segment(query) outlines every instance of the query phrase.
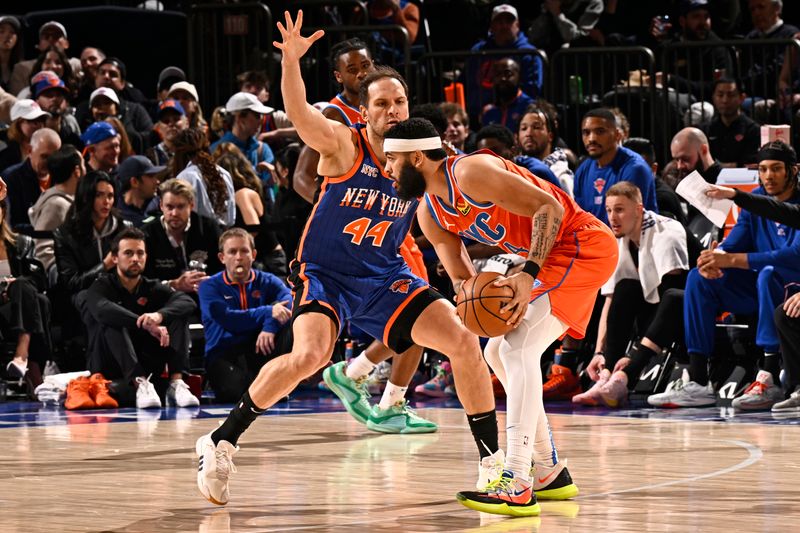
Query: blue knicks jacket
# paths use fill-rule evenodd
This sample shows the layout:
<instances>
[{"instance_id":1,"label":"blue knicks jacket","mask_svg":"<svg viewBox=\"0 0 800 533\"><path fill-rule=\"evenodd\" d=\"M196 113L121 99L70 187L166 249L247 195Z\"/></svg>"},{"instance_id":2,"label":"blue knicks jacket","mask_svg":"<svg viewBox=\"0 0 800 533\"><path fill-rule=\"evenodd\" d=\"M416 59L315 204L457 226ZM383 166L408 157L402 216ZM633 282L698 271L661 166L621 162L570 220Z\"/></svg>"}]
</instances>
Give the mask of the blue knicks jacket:
<instances>
[{"instance_id":1,"label":"blue knicks jacket","mask_svg":"<svg viewBox=\"0 0 800 533\"><path fill-rule=\"evenodd\" d=\"M599 169L596 160L587 157L575 172L574 187L574 198L581 208L591 213L604 223L608 224L607 215L605 209L605 194L612 185L621 181L630 181L639 188L641 192L645 209L658 213L655 189L655 181L650 168L644 160L636 153L624 147L619 147L616 155L609 165Z\"/></svg>"},{"instance_id":2,"label":"blue knicks jacket","mask_svg":"<svg viewBox=\"0 0 800 533\"><path fill-rule=\"evenodd\" d=\"M248 281L241 285L231 281L224 270L200 284L198 292L206 342L205 349L206 360L210 363L231 347L254 341L256 336L262 331L277 333L283 326L272 317L272 304L278 302L287 302L288 307L292 300L290 291L279 278L267 272L252 270Z\"/></svg>"},{"instance_id":3,"label":"blue knicks jacket","mask_svg":"<svg viewBox=\"0 0 800 533\"><path fill-rule=\"evenodd\" d=\"M736 224L720 246L724 251L734 253L747 253L748 262L750 269L758 271L767 266L775 266L800 272L800 230L791 227L754 214L742 209L739 214ZM800 193L796 192L786 203L796 204L800 203ZM764 188L758 187L752 194L765 194Z\"/></svg>"}]
</instances>

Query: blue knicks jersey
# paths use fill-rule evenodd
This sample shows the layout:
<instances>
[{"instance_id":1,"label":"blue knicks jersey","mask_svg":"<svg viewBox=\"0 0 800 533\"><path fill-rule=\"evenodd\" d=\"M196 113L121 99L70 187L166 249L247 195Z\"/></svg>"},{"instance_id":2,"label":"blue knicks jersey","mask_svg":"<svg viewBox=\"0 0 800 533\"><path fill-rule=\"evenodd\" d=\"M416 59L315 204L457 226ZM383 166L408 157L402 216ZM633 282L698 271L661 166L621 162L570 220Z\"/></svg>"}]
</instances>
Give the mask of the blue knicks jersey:
<instances>
[{"instance_id":1,"label":"blue knicks jersey","mask_svg":"<svg viewBox=\"0 0 800 533\"><path fill-rule=\"evenodd\" d=\"M324 177L319 197L307 222L303 236L298 247L297 258L302 263L312 263L323 267L330 271L354 277L382 277L406 264L397 252L409 229L418 204L417 200L404 201L398 198L391 178L384 174L383 169L367 141L365 125L358 124L350 128L358 138L358 155L352 167L341 177Z\"/></svg>"}]
</instances>

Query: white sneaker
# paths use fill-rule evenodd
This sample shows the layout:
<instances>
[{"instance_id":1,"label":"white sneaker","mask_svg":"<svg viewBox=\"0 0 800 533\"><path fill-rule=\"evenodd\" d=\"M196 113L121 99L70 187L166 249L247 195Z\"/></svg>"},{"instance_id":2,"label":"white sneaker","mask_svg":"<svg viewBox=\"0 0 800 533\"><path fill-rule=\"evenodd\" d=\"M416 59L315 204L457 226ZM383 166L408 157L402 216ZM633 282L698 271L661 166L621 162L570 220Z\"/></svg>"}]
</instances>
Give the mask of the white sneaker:
<instances>
[{"instance_id":1,"label":"white sneaker","mask_svg":"<svg viewBox=\"0 0 800 533\"><path fill-rule=\"evenodd\" d=\"M142 377L136 377L135 381L137 385L136 400L136 405L138 409L158 408L162 407L161 401L152 384L149 380L150 376L146 378Z\"/></svg>"},{"instance_id":2,"label":"white sneaker","mask_svg":"<svg viewBox=\"0 0 800 533\"><path fill-rule=\"evenodd\" d=\"M791 393L789 398L783 401L781 401L773 405L771 411L774 413L793 413L800 414L800 387L797 387L794 392Z\"/></svg>"},{"instance_id":3,"label":"white sneaker","mask_svg":"<svg viewBox=\"0 0 800 533\"><path fill-rule=\"evenodd\" d=\"M732 407L737 410L769 410L776 404L784 400L784 394L782 389L773 382L772 373L763 370L758 372L755 381L744 391L742 395L736 398L732 402Z\"/></svg>"},{"instance_id":4,"label":"white sneaker","mask_svg":"<svg viewBox=\"0 0 800 533\"><path fill-rule=\"evenodd\" d=\"M503 449L499 449L495 453L489 456L482 458L479 464L479 473L478 480L476 483L476 488L480 490L484 489L487 485L501 476L503 472L505 457Z\"/></svg>"},{"instance_id":5,"label":"white sneaker","mask_svg":"<svg viewBox=\"0 0 800 533\"><path fill-rule=\"evenodd\" d=\"M197 397L192 394L187 384L181 379L176 379L171 382L166 393L166 402L168 406L173 405L179 407L192 407L199 406L199 401Z\"/></svg>"},{"instance_id":6,"label":"white sneaker","mask_svg":"<svg viewBox=\"0 0 800 533\"><path fill-rule=\"evenodd\" d=\"M42 375L44 377L60 374L61 372L57 364L53 361L47 361Z\"/></svg>"},{"instance_id":7,"label":"white sneaker","mask_svg":"<svg viewBox=\"0 0 800 533\"><path fill-rule=\"evenodd\" d=\"M716 399L711 382L704 386L690 380L688 370L684 369L681 378L673 382L669 385L664 393L651 395L646 399L650 405L657 407L677 408L678 407L698 407L716 405Z\"/></svg>"},{"instance_id":8,"label":"white sneaker","mask_svg":"<svg viewBox=\"0 0 800 533\"><path fill-rule=\"evenodd\" d=\"M239 449L223 439L215 446L211 438L211 432L200 437L196 443L196 451L199 463L197 478L198 487L202 495L212 503L219 505L225 505L229 499L229 492L228 483L230 474L238 472L231 458Z\"/></svg>"}]
</instances>

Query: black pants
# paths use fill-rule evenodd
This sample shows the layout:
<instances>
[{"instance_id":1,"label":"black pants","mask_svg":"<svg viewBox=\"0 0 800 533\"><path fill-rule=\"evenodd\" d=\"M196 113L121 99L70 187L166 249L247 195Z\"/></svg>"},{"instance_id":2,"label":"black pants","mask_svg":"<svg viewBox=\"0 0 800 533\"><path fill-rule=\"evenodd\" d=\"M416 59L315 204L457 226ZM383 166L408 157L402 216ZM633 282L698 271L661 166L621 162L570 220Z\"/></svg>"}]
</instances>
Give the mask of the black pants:
<instances>
[{"instance_id":1,"label":"black pants","mask_svg":"<svg viewBox=\"0 0 800 533\"><path fill-rule=\"evenodd\" d=\"M793 392L800 384L800 317L794 318L787 316L782 305L775 308L774 318L780 341L781 351L785 373L785 379L786 391L789 393Z\"/></svg>"},{"instance_id":2,"label":"black pants","mask_svg":"<svg viewBox=\"0 0 800 533\"><path fill-rule=\"evenodd\" d=\"M88 332L87 361L88 367L92 373L99 372L109 379L121 378L128 381L138 376L161 375L166 365L170 374L185 372L188 365L189 334L188 329L188 318L175 319L166 325L170 338L170 345L162 348L156 339L146 331L138 328L118 328L104 325L96 321L86 307L84 291L75 296L75 303L80 311Z\"/></svg>"},{"instance_id":3,"label":"black pants","mask_svg":"<svg viewBox=\"0 0 800 533\"><path fill-rule=\"evenodd\" d=\"M35 285L24 278L20 278L11 283L7 289L8 301L0 306L0 319L2 323L3 338L8 331L15 338L22 333L27 333L31 335L31 345L29 351L29 358L43 367L45 362L51 358L52 352L52 343L49 324L50 324L51 310L49 299L44 295L39 293Z\"/></svg>"},{"instance_id":4,"label":"black pants","mask_svg":"<svg viewBox=\"0 0 800 533\"><path fill-rule=\"evenodd\" d=\"M211 363L206 365L207 377L219 403L232 403L238 401L255 378L262 366L268 361L291 351L292 341L291 326L282 328L276 336L274 352L267 357L255 353L255 341L243 344L228 350L224 354L220 355Z\"/></svg>"},{"instance_id":5,"label":"black pants","mask_svg":"<svg viewBox=\"0 0 800 533\"><path fill-rule=\"evenodd\" d=\"M683 325L682 294L686 279L686 275L669 275L664 277L659 288L660 303L654 304L648 303L644 298L640 280L624 279L617 283L613 293L607 319L605 355L607 368L613 368L617 361L625 355L628 343L634 338L633 331L638 332L638 336L645 336L658 343L656 339L649 335L651 329L655 336L661 339L669 338L668 346L675 338L674 324L667 322L676 321L680 323L680 339L683 339ZM680 292L680 309L678 314L674 315L674 302L670 301L667 305L668 309L660 309L665 306L666 294L676 290ZM677 296L673 294L669 299L673 299Z\"/></svg>"}]
</instances>

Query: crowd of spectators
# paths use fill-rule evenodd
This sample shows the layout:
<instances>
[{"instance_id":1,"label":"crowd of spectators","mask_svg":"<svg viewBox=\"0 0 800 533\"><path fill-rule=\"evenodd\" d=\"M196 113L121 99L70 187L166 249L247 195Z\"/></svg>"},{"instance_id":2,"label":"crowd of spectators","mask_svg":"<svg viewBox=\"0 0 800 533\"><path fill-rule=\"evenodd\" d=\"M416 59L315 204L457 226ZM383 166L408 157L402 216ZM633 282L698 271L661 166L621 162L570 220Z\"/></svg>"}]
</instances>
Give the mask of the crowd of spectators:
<instances>
[{"instance_id":1,"label":"crowd of spectators","mask_svg":"<svg viewBox=\"0 0 800 533\"><path fill-rule=\"evenodd\" d=\"M198 405L187 381L194 341L205 347L202 373L218 401L235 401L266 361L291 349L291 294L286 280L319 186L316 165L319 156L300 142L287 114L271 106L270 79L263 71L244 71L234 80L238 91L206 113L197 86L180 66L150 73L157 91L151 96L130 83L125 62L91 45L72 58L66 26L54 20L39 27L38 57L26 60L21 43L21 19L0 15L0 173L5 183L0 226L0 326L7 345L4 377L27 380L33 391L44 375L62 370L89 370L91 376L69 383L67 408L109 407L127 399L142 408ZM489 55L471 55L460 74L466 98L414 105L410 114L430 119L454 155L488 149L564 189L582 208L610 226L621 247L618 269L598 296L596 318L586 339L565 338L560 344L545 387L545 399L570 399L577 404L624 406L646 366L671 354L686 353L686 372L665 391L648 390L652 406L713 405L720 378L715 324L726 311L752 331L744 363L762 370L734 403L739 409L763 409L785 404L800 410L796 349L786 347L797 334L798 305L791 288L800 283L796 262L800 249L794 206L799 200L795 151L784 142L762 144L760 126L773 118L792 121L799 101L797 53L774 54L737 71L728 49L708 46L700 62L684 58L677 69L655 77L684 101L691 120L667 142L671 158L659 165L653 139L627 137L639 124L621 110L587 100L571 111L544 99L546 64L530 51L642 42L613 17L623 15L627 1L543 0L540 12L521 25L520 5L493 5L487 24L488 34L471 48ZM342 41L331 48L329 73L341 90L316 106L329 118L349 124L360 121L359 84L381 58L385 63L402 60L377 33ZM694 170L713 185L725 167L757 169L760 199L719 186L708 194L732 199L743 208L729 235L710 226L704 216L676 195L675 187ZM680 0L674 27L664 18L646 19L651 47L720 39L712 29L711 0ZM753 26L747 40L796 37L800 30L782 20L780 0L747 0ZM367 1L369 22L405 26L413 43L417 37L422 13L412 1ZM466 248L478 268L517 269L519 261L465 238ZM453 394L448 362L441 362L417 391L430 395ZM444 293L453 292L428 242L414 231L433 283ZM579 111L581 143L568 145L564 116ZM62 349L71 338L78 338L79 353ZM781 96L758 91L771 86L782 88ZM200 340L189 334L191 325L203 332ZM514 50L508 57L492 53Z\"/></svg>"}]
</instances>

